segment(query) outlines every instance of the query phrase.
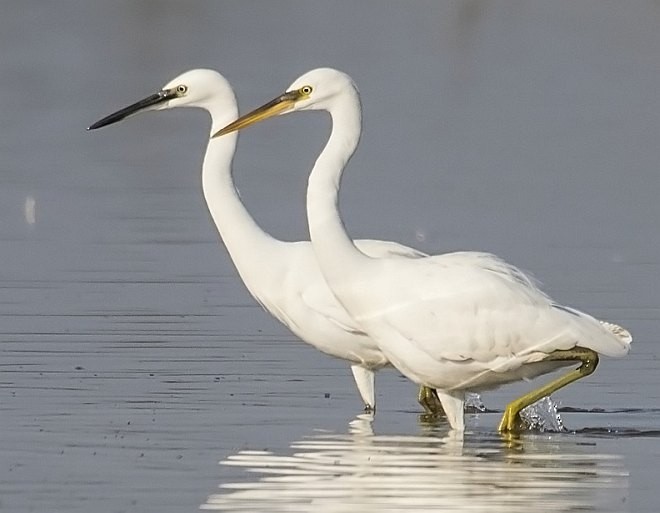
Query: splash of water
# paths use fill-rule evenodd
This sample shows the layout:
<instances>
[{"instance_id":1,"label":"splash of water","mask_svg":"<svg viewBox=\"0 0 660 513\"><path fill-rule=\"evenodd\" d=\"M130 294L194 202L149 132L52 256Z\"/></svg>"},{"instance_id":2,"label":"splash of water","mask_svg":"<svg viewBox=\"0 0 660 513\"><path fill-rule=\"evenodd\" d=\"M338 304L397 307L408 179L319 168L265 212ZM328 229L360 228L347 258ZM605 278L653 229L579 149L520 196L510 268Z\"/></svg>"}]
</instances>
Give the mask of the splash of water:
<instances>
[{"instance_id":1,"label":"splash of water","mask_svg":"<svg viewBox=\"0 0 660 513\"><path fill-rule=\"evenodd\" d=\"M480 395L475 393L467 393L465 399L464 408L466 412L473 413L482 413L487 411L486 407L482 400Z\"/></svg>"},{"instance_id":2,"label":"splash of water","mask_svg":"<svg viewBox=\"0 0 660 513\"><path fill-rule=\"evenodd\" d=\"M562 420L558 410L558 403L554 402L551 397L548 396L525 408L520 412L520 416L527 429L532 431L549 432L562 432L566 431Z\"/></svg>"}]
</instances>

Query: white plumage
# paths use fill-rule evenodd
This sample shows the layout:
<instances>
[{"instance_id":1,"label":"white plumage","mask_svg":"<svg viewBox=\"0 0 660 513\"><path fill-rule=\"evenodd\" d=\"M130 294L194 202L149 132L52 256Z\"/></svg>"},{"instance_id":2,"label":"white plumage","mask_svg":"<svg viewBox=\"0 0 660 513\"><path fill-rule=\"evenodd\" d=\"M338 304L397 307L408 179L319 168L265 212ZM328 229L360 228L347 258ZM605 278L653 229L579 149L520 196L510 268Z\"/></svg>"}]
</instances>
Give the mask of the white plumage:
<instances>
[{"instance_id":1,"label":"white plumage","mask_svg":"<svg viewBox=\"0 0 660 513\"><path fill-rule=\"evenodd\" d=\"M307 211L311 240L322 272L332 291L359 326L375 341L391 363L415 383L436 388L452 426L459 431L464 429L463 404L465 391L489 389L515 380L532 378L563 366L583 362L580 368L510 404L500 425L501 430L512 430L520 408L593 371L600 354L617 357L627 354L632 338L625 329L610 323L603 323L584 313L554 303L522 272L490 253L460 252L420 258L371 257L360 251L347 235L338 212L338 191L343 170L356 148L361 134L361 111L358 91L350 77L336 70L324 68L309 72L295 81L285 93L214 134L223 135L280 113L302 110L325 110L331 115L333 123L331 134L310 175L307 193Z\"/></svg>"},{"instance_id":2,"label":"white plumage","mask_svg":"<svg viewBox=\"0 0 660 513\"><path fill-rule=\"evenodd\" d=\"M375 408L374 371L388 365L388 361L374 341L369 338L351 318L329 290L321 274L310 241L286 242L275 239L261 229L241 202L232 179L232 162L237 140L235 135L213 140L208 143L202 170L203 191L210 213L240 275L251 294L262 306L303 340L325 353L349 362L363 401L369 409ZM89 129L96 129L119 121L135 113L153 110L163 110L178 107L197 107L205 110L211 115L212 133L237 118L238 110L236 99L230 84L217 71L197 69L186 72L175 78L156 93L108 116L92 125ZM422 257L423 253L393 242L373 240L360 240L355 242L364 253L377 257L395 256Z\"/></svg>"}]
</instances>

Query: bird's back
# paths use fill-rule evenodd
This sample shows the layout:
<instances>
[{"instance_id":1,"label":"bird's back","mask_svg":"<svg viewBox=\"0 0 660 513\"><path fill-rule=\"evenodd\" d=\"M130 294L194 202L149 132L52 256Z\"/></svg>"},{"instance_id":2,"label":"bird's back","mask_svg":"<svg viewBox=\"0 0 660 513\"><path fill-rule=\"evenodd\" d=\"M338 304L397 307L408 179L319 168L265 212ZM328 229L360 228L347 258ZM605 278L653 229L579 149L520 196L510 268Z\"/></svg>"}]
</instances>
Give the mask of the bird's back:
<instances>
[{"instance_id":1,"label":"bird's back","mask_svg":"<svg viewBox=\"0 0 660 513\"><path fill-rule=\"evenodd\" d=\"M465 361L474 360L485 363L508 357L570 349L579 345L609 356L621 356L627 353L631 337L623 328L610 324L603 324L587 314L556 304L538 288L536 284L520 270L487 253L459 252L412 260L384 259L378 272L381 279L371 281L367 275L364 281L371 287L352 290L356 299L351 310L370 333L378 333L379 340L387 338L405 341L435 360Z\"/></svg>"}]
</instances>

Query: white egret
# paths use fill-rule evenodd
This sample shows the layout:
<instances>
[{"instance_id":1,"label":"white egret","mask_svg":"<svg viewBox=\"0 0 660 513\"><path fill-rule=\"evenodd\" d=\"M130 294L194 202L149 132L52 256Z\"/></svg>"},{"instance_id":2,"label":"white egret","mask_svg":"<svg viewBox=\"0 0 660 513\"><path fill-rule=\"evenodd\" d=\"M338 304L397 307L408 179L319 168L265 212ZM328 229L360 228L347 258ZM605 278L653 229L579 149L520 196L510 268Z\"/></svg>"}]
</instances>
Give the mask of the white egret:
<instances>
[{"instance_id":1,"label":"white egret","mask_svg":"<svg viewBox=\"0 0 660 513\"><path fill-rule=\"evenodd\" d=\"M250 293L262 306L300 338L325 353L349 361L359 391L367 410L375 409L374 371L388 365L388 361L376 345L347 314L329 290L321 274L309 241L289 242L277 240L261 229L243 205L232 181L232 161L237 141L235 136L209 141L202 168L203 193L214 222L241 277ZM194 69L179 75L157 92L94 123L88 130L96 129L118 122L135 113L179 107L196 107L206 110L211 116L211 134L238 117L236 98L228 81L217 72L205 69ZM373 256L424 257L423 253L393 242L374 240L360 240L355 242L362 251ZM441 413L441 407L433 390L421 386L418 400L430 413Z\"/></svg>"},{"instance_id":2,"label":"white egret","mask_svg":"<svg viewBox=\"0 0 660 513\"><path fill-rule=\"evenodd\" d=\"M464 430L463 408L465 392L489 389L517 380L532 378L566 365L581 363L578 368L510 403L507 407L499 426L500 432L518 429L520 410L573 381L592 373L598 362L598 354L617 357L627 354L632 338L626 330L614 324L599 321L589 315L553 302L524 273L493 255L479 252L459 252L420 258L372 257L359 250L348 237L338 211L338 192L343 171L358 144L361 133L361 109L358 91L350 77L336 70L324 68L308 72L295 81L284 94L239 119L214 135L223 135L278 114L302 110L325 110L331 115L332 134L310 173L307 192L307 212L311 240L322 272L332 291L360 327L375 341L392 364L414 382L436 389L452 427L459 432Z\"/></svg>"}]
</instances>

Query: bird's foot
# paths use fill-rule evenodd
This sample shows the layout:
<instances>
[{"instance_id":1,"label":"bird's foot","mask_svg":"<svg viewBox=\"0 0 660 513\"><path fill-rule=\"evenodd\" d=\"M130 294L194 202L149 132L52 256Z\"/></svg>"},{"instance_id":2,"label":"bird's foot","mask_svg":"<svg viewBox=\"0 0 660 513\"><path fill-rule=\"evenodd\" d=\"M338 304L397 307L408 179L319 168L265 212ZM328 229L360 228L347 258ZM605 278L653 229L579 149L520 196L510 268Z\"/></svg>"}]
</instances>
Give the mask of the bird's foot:
<instances>
[{"instance_id":1,"label":"bird's foot","mask_svg":"<svg viewBox=\"0 0 660 513\"><path fill-rule=\"evenodd\" d=\"M527 426L520 416L520 409L514 404L509 404L506 408L497 430L501 433L518 433L525 430Z\"/></svg>"},{"instance_id":2,"label":"bird's foot","mask_svg":"<svg viewBox=\"0 0 660 513\"><path fill-rule=\"evenodd\" d=\"M435 389L421 385L418 396L418 401L425 411L426 415L439 416L444 416L445 413L441 402L435 390Z\"/></svg>"}]
</instances>

